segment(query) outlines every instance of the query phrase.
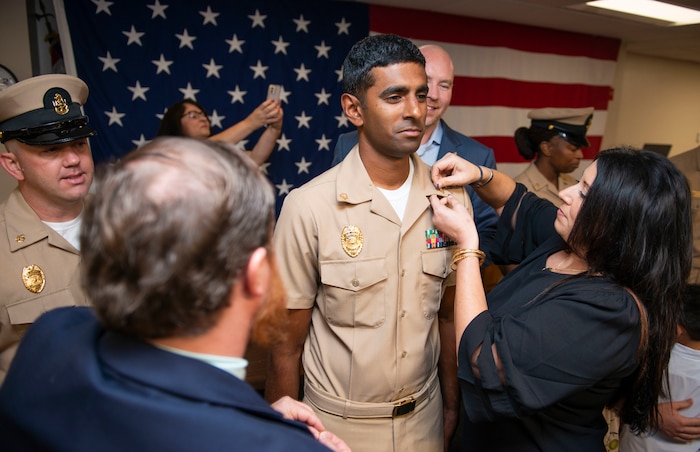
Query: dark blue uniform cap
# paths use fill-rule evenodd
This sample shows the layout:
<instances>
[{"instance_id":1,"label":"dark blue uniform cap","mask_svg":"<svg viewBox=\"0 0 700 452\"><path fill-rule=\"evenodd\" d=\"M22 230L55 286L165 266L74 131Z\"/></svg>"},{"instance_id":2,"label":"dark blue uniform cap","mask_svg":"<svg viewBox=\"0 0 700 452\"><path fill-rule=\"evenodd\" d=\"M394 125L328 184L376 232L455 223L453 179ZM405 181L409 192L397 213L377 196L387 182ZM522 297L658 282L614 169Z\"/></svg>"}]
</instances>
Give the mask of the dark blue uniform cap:
<instances>
[{"instance_id":1,"label":"dark blue uniform cap","mask_svg":"<svg viewBox=\"0 0 700 452\"><path fill-rule=\"evenodd\" d=\"M531 127L538 127L556 132L564 139L578 147L586 147L591 145L586 138L586 134L590 126L592 120L594 109L592 106L585 108L546 108L534 110L528 113L528 118L532 119Z\"/></svg>"}]
</instances>

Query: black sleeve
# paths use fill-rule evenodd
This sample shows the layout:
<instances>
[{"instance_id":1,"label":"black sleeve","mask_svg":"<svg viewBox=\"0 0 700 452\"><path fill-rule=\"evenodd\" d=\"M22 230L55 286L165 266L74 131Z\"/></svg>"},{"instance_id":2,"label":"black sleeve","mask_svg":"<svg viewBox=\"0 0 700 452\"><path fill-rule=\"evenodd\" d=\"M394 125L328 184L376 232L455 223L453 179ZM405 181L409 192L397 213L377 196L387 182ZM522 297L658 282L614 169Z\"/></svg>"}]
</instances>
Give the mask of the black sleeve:
<instances>
[{"instance_id":1,"label":"black sleeve","mask_svg":"<svg viewBox=\"0 0 700 452\"><path fill-rule=\"evenodd\" d=\"M525 186L518 183L514 192L505 205L498 223L492 251L492 260L498 264L518 264L531 252L548 239L557 234L554 225L558 208L548 201L528 192Z\"/></svg>"}]
</instances>

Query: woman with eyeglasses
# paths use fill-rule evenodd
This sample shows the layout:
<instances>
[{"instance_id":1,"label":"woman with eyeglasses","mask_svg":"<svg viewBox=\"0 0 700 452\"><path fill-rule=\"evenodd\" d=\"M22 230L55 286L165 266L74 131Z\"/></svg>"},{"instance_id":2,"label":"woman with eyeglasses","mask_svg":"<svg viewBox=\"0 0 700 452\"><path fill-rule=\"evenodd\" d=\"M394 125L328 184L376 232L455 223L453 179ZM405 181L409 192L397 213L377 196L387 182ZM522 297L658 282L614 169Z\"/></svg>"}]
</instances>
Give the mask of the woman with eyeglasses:
<instances>
[{"instance_id":1,"label":"woman with eyeglasses","mask_svg":"<svg viewBox=\"0 0 700 452\"><path fill-rule=\"evenodd\" d=\"M206 138L229 143L236 144L261 127L266 127L252 151L247 151L250 157L259 165L265 162L274 148L281 132L283 113L280 102L268 99L262 103L250 114L246 118L216 134L212 135L211 123L205 109L198 103L191 99L185 99L170 106L161 121L157 136L183 136L197 138Z\"/></svg>"}]
</instances>

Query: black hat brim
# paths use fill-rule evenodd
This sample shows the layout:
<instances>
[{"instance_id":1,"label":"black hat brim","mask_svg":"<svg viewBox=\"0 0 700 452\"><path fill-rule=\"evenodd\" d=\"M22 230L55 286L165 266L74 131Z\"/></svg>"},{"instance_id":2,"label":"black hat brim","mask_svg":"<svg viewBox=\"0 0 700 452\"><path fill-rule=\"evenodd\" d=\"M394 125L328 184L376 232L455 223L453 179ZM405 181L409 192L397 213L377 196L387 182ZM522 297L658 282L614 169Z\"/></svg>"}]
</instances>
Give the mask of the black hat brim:
<instances>
[{"instance_id":1,"label":"black hat brim","mask_svg":"<svg viewBox=\"0 0 700 452\"><path fill-rule=\"evenodd\" d=\"M16 139L25 144L35 146L41 146L61 144L84 138L92 137L96 135L96 131L87 125L88 121L87 115L81 117L65 121L16 130L3 132L2 138L2 142L12 139Z\"/></svg>"}]
</instances>

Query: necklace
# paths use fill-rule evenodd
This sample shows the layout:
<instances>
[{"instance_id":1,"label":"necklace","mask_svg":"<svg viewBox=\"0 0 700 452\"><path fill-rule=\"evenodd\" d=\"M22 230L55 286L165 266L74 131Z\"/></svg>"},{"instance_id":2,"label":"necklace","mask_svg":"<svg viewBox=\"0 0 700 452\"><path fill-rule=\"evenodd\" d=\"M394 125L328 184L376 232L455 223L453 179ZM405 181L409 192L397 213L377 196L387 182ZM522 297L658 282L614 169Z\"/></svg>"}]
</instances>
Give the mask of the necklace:
<instances>
[{"instance_id":1,"label":"necklace","mask_svg":"<svg viewBox=\"0 0 700 452\"><path fill-rule=\"evenodd\" d=\"M576 262L573 258L569 252L565 252L565 256L557 265L553 266L546 266L542 268L542 271L547 271L559 273L572 274L578 274L586 271L588 267L584 268L579 268L582 266L581 262ZM572 262L566 266L562 265L568 260L574 260L574 262Z\"/></svg>"}]
</instances>

